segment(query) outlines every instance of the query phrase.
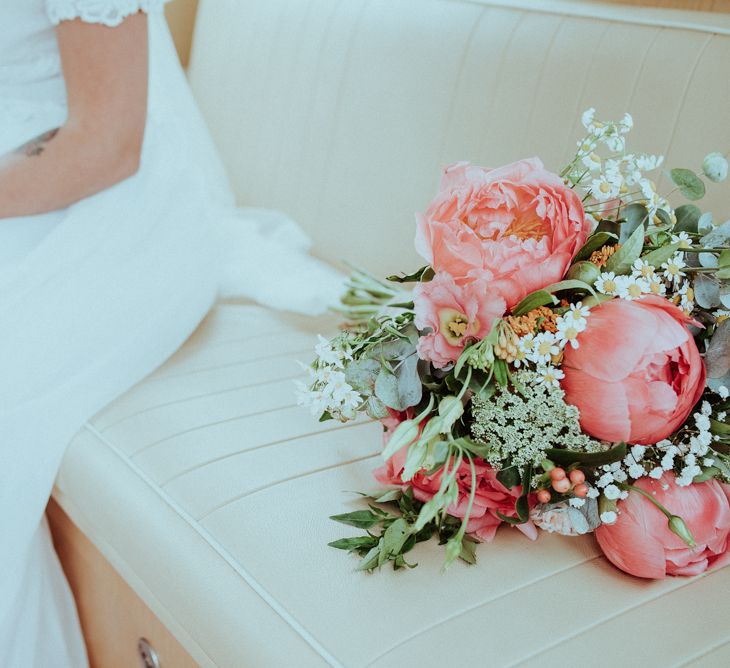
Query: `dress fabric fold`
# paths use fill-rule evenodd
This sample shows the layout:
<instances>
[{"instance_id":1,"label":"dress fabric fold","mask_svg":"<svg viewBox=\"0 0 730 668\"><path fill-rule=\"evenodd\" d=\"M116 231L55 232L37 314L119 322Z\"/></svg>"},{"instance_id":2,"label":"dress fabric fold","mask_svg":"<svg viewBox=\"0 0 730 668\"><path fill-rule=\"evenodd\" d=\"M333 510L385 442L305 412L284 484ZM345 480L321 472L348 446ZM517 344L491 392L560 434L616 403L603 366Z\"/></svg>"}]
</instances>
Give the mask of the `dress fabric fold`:
<instances>
[{"instance_id":1,"label":"dress fabric fold","mask_svg":"<svg viewBox=\"0 0 730 668\"><path fill-rule=\"evenodd\" d=\"M0 665L6 668L81 668L88 664L72 598L52 545L43 513L67 444L86 420L165 361L189 336L219 295L248 297L278 308L317 313L335 301L341 285L341 275L308 255L308 238L283 214L236 207L222 167L179 65L160 8L148 1L150 52L149 111L140 170L135 176L66 209L39 216L0 220L0 568ZM59 67L53 76L33 77L30 63L54 56L55 35L42 0L0 0L0 155L65 121L65 97ZM12 35L14 24L27 29L26 78L9 76L16 66L18 34Z\"/></svg>"}]
</instances>

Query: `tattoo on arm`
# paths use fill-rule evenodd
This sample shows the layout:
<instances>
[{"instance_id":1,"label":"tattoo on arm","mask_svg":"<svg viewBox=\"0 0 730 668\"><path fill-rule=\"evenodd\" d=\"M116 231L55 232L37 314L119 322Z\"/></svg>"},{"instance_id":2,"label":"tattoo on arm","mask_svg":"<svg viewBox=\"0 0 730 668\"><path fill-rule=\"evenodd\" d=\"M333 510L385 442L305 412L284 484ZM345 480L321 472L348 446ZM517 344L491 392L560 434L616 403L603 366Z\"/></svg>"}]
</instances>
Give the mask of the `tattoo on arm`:
<instances>
[{"instance_id":1,"label":"tattoo on arm","mask_svg":"<svg viewBox=\"0 0 730 668\"><path fill-rule=\"evenodd\" d=\"M17 153L21 153L29 157L37 157L45 150L46 144L52 140L58 132L60 128L56 128L42 134L23 145L17 149Z\"/></svg>"}]
</instances>

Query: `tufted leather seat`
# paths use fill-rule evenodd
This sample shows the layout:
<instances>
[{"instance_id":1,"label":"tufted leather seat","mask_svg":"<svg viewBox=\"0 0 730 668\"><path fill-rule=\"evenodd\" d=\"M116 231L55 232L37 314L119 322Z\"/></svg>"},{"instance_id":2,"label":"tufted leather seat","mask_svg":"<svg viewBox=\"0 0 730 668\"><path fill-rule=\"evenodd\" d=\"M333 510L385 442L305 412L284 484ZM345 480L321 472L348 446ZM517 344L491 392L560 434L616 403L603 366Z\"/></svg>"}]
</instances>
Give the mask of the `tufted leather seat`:
<instances>
[{"instance_id":1,"label":"tufted leather seat","mask_svg":"<svg viewBox=\"0 0 730 668\"><path fill-rule=\"evenodd\" d=\"M376 423L320 424L295 405L292 380L301 373L296 360L309 360L316 333L331 333L335 321L298 318L249 305L219 304L184 347L158 371L92 419L72 442L54 492L55 499L191 654L202 666L429 666L458 664L552 666L575 660L602 666L621 664L720 666L730 664L730 568L696 578L646 582L620 575L601 557L591 537L568 540L543 533L534 545L512 528L501 529L495 544L482 546L477 567L456 563L445 576L439 573L443 553L432 544L419 545L412 556L421 566L411 573L354 574L355 561L325 544L351 532L325 518L359 505L351 491L372 488L371 469L379 463L380 428ZM441 164L460 157L495 164L536 152L554 167L566 157L577 134L575 118L590 103L611 117L630 109L638 122L634 147L667 152L674 163L730 145L730 77L730 16L561 2L453 0L219 0L202 2L191 68L191 81L243 202L281 208L300 220L315 237L320 254L333 260L346 256L378 272L411 268L412 210L427 202Z\"/></svg>"}]
</instances>

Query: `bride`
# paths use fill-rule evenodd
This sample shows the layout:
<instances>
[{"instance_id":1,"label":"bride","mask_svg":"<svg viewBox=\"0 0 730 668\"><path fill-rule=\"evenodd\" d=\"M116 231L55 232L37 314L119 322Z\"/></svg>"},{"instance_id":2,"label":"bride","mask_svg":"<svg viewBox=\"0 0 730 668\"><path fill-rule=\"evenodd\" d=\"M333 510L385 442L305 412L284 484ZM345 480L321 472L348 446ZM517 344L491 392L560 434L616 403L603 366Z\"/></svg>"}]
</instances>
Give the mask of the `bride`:
<instances>
[{"instance_id":1,"label":"bride","mask_svg":"<svg viewBox=\"0 0 730 668\"><path fill-rule=\"evenodd\" d=\"M323 309L339 289L339 275L306 255L307 240L295 225L281 216L254 210L235 210L224 172L180 70L162 15L163 0L0 0L0 221L0 593L0 665L4 668L78 668L88 665L72 599L51 544L43 513L66 445L87 418L158 366L186 339L218 296L242 295L270 305L313 313Z\"/></svg>"}]
</instances>

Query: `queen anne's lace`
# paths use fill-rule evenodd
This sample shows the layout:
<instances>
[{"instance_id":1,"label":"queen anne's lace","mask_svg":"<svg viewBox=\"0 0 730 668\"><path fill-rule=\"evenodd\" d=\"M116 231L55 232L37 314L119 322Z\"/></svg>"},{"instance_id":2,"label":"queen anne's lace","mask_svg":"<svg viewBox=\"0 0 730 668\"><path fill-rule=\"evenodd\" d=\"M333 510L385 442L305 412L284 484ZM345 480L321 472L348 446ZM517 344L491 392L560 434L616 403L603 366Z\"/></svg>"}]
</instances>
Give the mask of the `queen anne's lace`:
<instances>
[{"instance_id":1,"label":"queen anne's lace","mask_svg":"<svg viewBox=\"0 0 730 668\"><path fill-rule=\"evenodd\" d=\"M101 24L111 27L116 27L128 16L140 11L147 12L162 5L169 0L46 0L46 11L51 22L56 25L65 20L72 20L78 18L84 22Z\"/></svg>"}]
</instances>

